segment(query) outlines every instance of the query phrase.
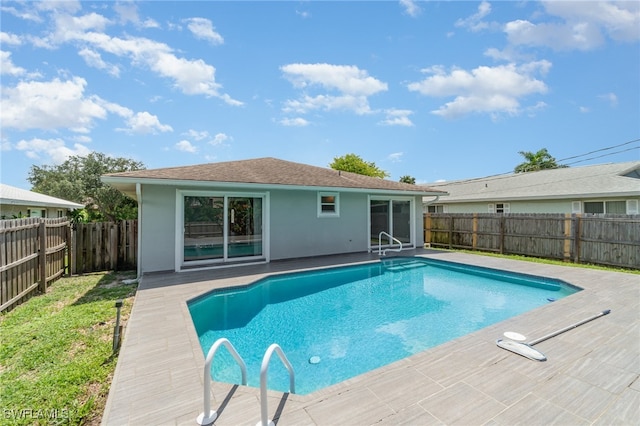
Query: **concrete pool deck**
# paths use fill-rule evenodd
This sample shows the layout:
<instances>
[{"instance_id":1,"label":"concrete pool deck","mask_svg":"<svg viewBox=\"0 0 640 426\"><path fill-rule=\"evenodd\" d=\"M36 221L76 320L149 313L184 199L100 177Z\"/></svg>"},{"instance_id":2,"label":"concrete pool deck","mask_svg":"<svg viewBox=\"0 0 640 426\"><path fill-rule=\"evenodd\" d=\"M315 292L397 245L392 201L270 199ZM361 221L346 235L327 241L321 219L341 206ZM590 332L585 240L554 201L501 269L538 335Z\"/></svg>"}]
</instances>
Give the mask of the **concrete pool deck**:
<instances>
[{"instance_id":1,"label":"concrete pool deck","mask_svg":"<svg viewBox=\"0 0 640 426\"><path fill-rule=\"evenodd\" d=\"M269 418L279 425L511 425L515 424L610 425L640 425L640 275L502 259L470 254L431 250L416 250L402 255L412 255L556 278L585 289L578 293L312 394L303 396L270 391L268 399ZM185 301L213 289L246 284L269 274L378 260L377 254L358 254L273 262L269 264L190 272L147 274L141 280L128 324L102 421L102 425L196 425L196 418L203 410L204 357ZM215 425L256 425L260 420L260 389L212 382L211 408L219 413ZM609 308L611 313L536 345L549 359L544 362L533 361L497 347L495 342L506 331L516 331L534 339L577 322Z\"/></svg>"}]
</instances>

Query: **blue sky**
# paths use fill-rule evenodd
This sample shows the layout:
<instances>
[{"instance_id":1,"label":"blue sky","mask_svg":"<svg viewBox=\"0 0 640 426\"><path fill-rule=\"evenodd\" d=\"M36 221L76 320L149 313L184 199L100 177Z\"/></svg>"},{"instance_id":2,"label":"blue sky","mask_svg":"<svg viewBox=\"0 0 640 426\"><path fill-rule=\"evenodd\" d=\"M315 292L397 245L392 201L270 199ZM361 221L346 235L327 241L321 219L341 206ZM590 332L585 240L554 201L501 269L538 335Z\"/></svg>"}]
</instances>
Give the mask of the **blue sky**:
<instances>
[{"instance_id":1,"label":"blue sky","mask_svg":"<svg viewBox=\"0 0 640 426\"><path fill-rule=\"evenodd\" d=\"M407 174L422 182L471 178L510 172L523 159L517 152L546 148L557 159L572 166L640 160L640 2L392 1L282 1L264 2L196 1L1 2L1 179L4 184L30 189L27 177L31 165L55 165L72 156L96 151L143 162L148 169L270 156L325 167L336 157L352 152L388 171L393 181Z\"/></svg>"}]
</instances>

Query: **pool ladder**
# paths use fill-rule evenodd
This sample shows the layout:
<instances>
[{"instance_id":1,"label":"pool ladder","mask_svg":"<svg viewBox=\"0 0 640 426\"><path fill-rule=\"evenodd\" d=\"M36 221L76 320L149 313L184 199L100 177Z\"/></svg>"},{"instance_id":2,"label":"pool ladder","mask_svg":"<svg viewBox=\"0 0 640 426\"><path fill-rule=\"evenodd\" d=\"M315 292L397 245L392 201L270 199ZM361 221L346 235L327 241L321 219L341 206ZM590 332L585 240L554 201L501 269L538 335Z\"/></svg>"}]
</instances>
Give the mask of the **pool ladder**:
<instances>
[{"instance_id":1,"label":"pool ladder","mask_svg":"<svg viewBox=\"0 0 640 426\"><path fill-rule=\"evenodd\" d=\"M247 384L246 364L227 338L220 338L213 344L208 353L205 361L204 374L204 411L197 417L196 422L200 425L207 425L213 423L216 419L218 415L216 411L211 409L210 401L211 399L211 365L214 357L220 346L224 345L236 361L241 368L242 380L242 386ZM290 379L289 392L295 394L295 374L293 368L282 350L278 344L274 343L269 346L265 354L262 361L260 373L260 389L261 419L255 426L274 426L274 422L268 419L267 394L267 389L268 369L271 358L275 351L288 371Z\"/></svg>"},{"instance_id":2,"label":"pool ladder","mask_svg":"<svg viewBox=\"0 0 640 426\"><path fill-rule=\"evenodd\" d=\"M382 256L385 256L387 251L390 251L401 252L403 247L402 242L388 233L384 231L383 231L379 233L378 248L378 254ZM399 248L395 249L389 248L382 250L382 236L384 235L390 238L395 242L399 243Z\"/></svg>"}]
</instances>

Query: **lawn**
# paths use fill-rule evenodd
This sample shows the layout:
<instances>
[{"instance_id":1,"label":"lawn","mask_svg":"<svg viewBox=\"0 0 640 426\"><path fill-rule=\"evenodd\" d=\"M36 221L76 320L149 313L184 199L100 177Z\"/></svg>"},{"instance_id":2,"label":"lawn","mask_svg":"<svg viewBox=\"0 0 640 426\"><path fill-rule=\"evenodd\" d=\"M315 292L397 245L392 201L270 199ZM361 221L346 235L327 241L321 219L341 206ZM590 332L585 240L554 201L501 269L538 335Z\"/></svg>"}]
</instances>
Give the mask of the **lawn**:
<instances>
[{"instance_id":1,"label":"lawn","mask_svg":"<svg viewBox=\"0 0 640 426\"><path fill-rule=\"evenodd\" d=\"M52 284L46 294L35 297L11 311L0 316L0 406L2 411L0 423L11 425L99 424L101 419L118 355L113 353L113 335L116 317L115 300L124 300L121 312L121 324L125 324L132 307L137 284L125 284L122 280L134 278L135 273L119 274L105 272L60 279Z\"/></svg>"}]
</instances>

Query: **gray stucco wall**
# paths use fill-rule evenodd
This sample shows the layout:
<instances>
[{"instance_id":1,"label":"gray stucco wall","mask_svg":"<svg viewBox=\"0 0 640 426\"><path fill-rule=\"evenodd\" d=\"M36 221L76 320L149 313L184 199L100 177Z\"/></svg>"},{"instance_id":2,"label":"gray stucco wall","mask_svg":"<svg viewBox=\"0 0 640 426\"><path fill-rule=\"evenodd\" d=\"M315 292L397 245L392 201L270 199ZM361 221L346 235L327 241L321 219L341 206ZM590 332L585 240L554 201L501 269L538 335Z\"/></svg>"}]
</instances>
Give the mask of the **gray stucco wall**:
<instances>
[{"instance_id":1,"label":"gray stucco wall","mask_svg":"<svg viewBox=\"0 0 640 426\"><path fill-rule=\"evenodd\" d=\"M175 254L175 206L176 192L175 188L150 185L144 185L142 189L142 200L141 219L139 223L140 242L142 249L140 254L141 260L140 265L142 273L148 272L174 270Z\"/></svg>"},{"instance_id":2,"label":"gray stucco wall","mask_svg":"<svg viewBox=\"0 0 640 426\"><path fill-rule=\"evenodd\" d=\"M367 193L340 193L339 206L340 213L338 217L318 217L317 206L317 191L293 190L270 190L269 195L269 204L270 208L268 220L270 242L269 251L271 260L367 251L369 234L368 223L369 208ZM156 185L143 185L141 189L142 202L140 227L141 251L139 262L142 273L175 270L176 230L176 188ZM416 223L415 238L417 247L422 247L424 239L422 229L422 210L421 197L417 196L414 203ZM207 190L220 192L220 188L212 188ZM242 191L226 189L236 194ZM179 188L185 190L194 188ZM265 191L250 191L256 193Z\"/></svg>"},{"instance_id":3,"label":"gray stucco wall","mask_svg":"<svg viewBox=\"0 0 640 426\"><path fill-rule=\"evenodd\" d=\"M271 256L273 260L279 259L364 251L368 250L367 241L367 227L368 203L366 194L354 193L341 193L339 204L340 213L339 217L318 217L317 210L317 191L271 191Z\"/></svg>"}]
</instances>

